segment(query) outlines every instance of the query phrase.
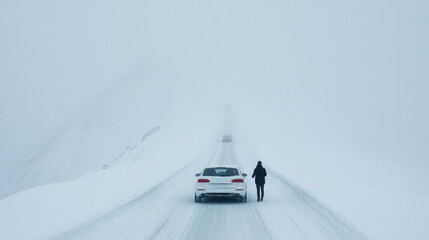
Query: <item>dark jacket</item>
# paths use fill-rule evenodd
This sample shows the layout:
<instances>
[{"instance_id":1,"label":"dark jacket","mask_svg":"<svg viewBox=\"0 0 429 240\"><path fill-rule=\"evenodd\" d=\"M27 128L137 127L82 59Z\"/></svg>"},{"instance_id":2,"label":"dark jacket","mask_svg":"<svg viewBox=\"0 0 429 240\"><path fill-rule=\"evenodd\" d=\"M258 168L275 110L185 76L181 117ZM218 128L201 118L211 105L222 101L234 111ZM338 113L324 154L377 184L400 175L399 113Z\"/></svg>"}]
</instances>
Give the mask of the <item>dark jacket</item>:
<instances>
[{"instance_id":1,"label":"dark jacket","mask_svg":"<svg viewBox=\"0 0 429 240\"><path fill-rule=\"evenodd\" d=\"M267 176L267 174L265 168L261 167L263 166L258 164L256 168L255 167L254 171L252 175L252 178L255 177L255 184L262 185L260 184L265 184L265 176Z\"/></svg>"}]
</instances>

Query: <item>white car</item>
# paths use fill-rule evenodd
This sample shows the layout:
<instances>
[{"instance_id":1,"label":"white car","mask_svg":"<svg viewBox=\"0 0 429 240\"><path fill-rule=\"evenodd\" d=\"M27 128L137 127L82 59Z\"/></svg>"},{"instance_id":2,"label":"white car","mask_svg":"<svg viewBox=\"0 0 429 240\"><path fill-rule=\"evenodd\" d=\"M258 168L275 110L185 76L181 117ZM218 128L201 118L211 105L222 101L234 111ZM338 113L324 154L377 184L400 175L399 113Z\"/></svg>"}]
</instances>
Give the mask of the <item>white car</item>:
<instances>
[{"instance_id":1,"label":"white car","mask_svg":"<svg viewBox=\"0 0 429 240\"><path fill-rule=\"evenodd\" d=\"M201 198L214 197L239 197L242 202L247 202L247 186L244 178L248 175L242 172L237 166L229 165L219 165L221 166L205 167L201 173L198 173L194 176L198 177L195 187L195 202L201 202Z\"/></svg>"}]
</instances>

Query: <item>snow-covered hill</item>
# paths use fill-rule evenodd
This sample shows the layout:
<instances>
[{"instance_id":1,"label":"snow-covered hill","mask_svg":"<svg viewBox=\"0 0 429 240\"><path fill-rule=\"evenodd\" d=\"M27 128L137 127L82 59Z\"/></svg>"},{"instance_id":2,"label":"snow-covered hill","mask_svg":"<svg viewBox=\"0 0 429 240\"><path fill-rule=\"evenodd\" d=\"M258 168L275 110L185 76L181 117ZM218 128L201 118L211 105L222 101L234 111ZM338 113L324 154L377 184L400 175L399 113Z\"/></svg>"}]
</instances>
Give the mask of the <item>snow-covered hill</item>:
<instances>
[{"instance_id":1,"label":"snow-covered hill","mask_svg":"<svg viewBox=\"0 0 429 240\"><path fill-rule=\"evenodd\" d=\"M112 161L106 163L101 161L97 164L76 163L79 167L62 169L75 158L60 158L55 160L63 162L58 164L50 163L48 157L40 163L36 162L28 166L29 175L32 168L38 169L44 166L45 170L39 175L32 175L26 179L41 185L12 195L1 200L0 207L2 213L0 222L1 228L0 239L37 239L49 236L60 231L69 229L122 205L146 192L171 176L190 163L195 161L199 151L206 148L208 144L217 142L212 138L213 129L206 126L213 124L212 115L201 114L197 115L180 115L175 121L164 122L145 135L139 136L118 156L104 157ZM63 182L67 177L74 177L75 179ZM43 185L43 181L51 181L50 184ZM111 125L104 130L109 131ZM83 160L90 162L90 158Z\"/></svg>"},{"instance_id":2,"label":"snow-covered hill","mask_svg":"<svg viewBox=\"0 0 429 240\"><path fill-rule=\"evenodd\" d=\"M16 167L2 187L2 197L29 188L45 184L75 179L83 174L119 165L131 160L125 157L138 146L145 145L146 149L138 156L134 156L133 161L144 160L153 147L146 146L151 143L151 138L165 131L170 131L164 125L189 117L189 121L196 126L203 123L191 119L193 107L184 110L179 105L175 108L168 98L164 98L163 91L169 91L161 87L142 81L143 76L137 73L133 75L115 85L107 92L98 98L96 102L87 107L71 120L54 136L31 156L25 163ZM164 105L168 103L173 106L173 110L166 111ZM217 128L218 124L208 127L208 129ZM157 148L164 147L159 144ZM171 138L166 136L165 140Z\"/></svg>"}]
</instances>

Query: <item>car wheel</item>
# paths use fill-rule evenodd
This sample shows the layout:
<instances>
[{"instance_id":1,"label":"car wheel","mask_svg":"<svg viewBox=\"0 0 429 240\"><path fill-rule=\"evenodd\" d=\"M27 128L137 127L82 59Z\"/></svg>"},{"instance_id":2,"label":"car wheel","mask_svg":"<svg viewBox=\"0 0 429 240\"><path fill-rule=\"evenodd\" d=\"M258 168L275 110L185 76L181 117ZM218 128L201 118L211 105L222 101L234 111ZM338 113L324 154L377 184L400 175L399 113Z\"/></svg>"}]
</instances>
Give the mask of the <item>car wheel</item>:
<instances>
[{"instance_id":1,"label":"car wheel","mask_svg":"<svg viewBox=\"0 0 429 240\"><path fill-rule=\"evenodd\" d=\"M201 202L201 198L196 196L195 194L195 202Z\"/></svg>"},{"instance_id":2,"label":"car wheel","mask_svg":"<svg viewBox=\"0 0 429 240\"><path fill-rule=\"evenodd\" d=\"M241 201L243 202L247 202L247 194L243 197L241 197Z\"/></svg>"}]
</instances>

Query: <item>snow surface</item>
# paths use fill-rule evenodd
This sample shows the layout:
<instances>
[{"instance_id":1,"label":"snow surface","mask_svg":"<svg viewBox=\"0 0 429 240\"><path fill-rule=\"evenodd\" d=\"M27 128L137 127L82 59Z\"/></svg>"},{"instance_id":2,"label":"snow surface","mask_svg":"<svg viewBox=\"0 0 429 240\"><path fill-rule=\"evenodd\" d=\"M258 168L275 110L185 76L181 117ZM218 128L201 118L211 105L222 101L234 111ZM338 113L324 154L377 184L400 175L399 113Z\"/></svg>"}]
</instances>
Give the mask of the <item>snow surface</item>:
<instances>
[{"instance_id":1,"label":"snow surface","mask_svg":"<svg viewBox=\"0 0 429 240\"><path fill-rule=\"evenodd\" d=\"M298 186L269 167L264 203L256 203L253 179L248 179L249 191L248 203L242 203L234 199L209 199L197 204L193 200L193 195L195 179L194 174L209 164L237 164L246 172L251 173L258 158L246 142L238 136L232 143L221 142L221 136L213 138L211 132L200 132L201 128L183 122L173 125L174 129L165 128L174 135L167 135L173 144L162 142L164 148L143 162L129 162L120 166L88 174L73 181L42 186L15 194L1 201L0 210L6 213L0 220L0 225L9 231L2 231L1 239L10 239L137 239L200 239L209 236L210 239L282 239L286 238L299 239L367 239L345 220ZM198 144L189 144L195 136L205 136L209 141L205 145L203 140ZM144 148L137 145L129 154L132 159ZM190 156L197 149L198 155ZM38 221L42 217L44 221Z\"/></svg>"}]
</instances>

